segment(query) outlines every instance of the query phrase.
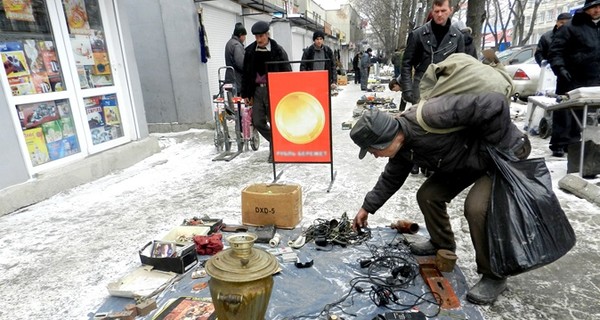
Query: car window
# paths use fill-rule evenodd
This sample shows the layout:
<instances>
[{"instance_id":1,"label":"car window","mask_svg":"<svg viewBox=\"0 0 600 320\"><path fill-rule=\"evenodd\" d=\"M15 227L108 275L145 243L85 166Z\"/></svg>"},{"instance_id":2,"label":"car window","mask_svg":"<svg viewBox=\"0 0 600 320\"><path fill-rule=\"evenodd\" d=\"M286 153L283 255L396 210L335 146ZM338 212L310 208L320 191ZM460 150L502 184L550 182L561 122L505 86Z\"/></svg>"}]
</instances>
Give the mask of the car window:
<instances>
[{"instance_id":1,"label":"car window","mask_svg":"<svg viewBox=\"0 0 600 320\"><path fill-rule=\"evenodd\" d=\"M498 59L502 62L503 62L511 57L515 51L512 49L507 49L503 51L498 53L497 54Z\"/></svg>"},{"instance_id":2,"label":"car window","mask_svg":"<svg viewBox=\"0 0 600 320\"><path fill-rule=\"evenodd\" d=\"M519 53L515 55L515 57L510 60L513 61L511 64L521 63L525 61L533 56L533 50L531 49L525 49Z\"/></svg>"}]
</instances>

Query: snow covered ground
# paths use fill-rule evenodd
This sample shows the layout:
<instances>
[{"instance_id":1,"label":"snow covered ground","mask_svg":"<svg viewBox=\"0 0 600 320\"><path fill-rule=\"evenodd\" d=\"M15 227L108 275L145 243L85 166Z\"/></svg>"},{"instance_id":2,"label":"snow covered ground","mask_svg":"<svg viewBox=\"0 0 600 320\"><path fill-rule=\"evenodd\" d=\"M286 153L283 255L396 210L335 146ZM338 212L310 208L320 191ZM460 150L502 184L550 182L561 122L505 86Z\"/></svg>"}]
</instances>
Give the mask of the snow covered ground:
<instances>
[{"instance_id":1,"label":"snow covered ground","mask_svg":"<svg viewBox=\"0 0 600 320\"><path fill-rule=\"evenodd\" d=\"M106 285L141 264L137 252L147 241L160 237L186 218L206 215L223 218L225 222L240 223L241 190L250 184L273 181L272 166L267 163L268 147L264 142L258 151L245 152L230 162L212 162L217 153L212 142L212 130L191 130L186 132L159 135L162 151L129 168L60 194L49 199L0 218L0 319L87 319L103 302L108 295ZM534 135L532 157L545 157L552 174L555 191L577 234L578 244L565 257L550 265L509 279L509 288L494 305L480 308L487 319L600 319L600 273L596 267L600 262L600 207L559 190L556 183L566 174L566 158L552 158L547 147L548 141ZM374 184L386 161L368 156L362 161L357 158L358 150L349 137L349 131L341 129L341 123L351 119L356 100L363 94L358 85L348 84L332 102L332 124L335 179L330 193L326 192L330 182L330 166L322 164L277 164L278 172L284 170L279 182L300 184L303 188L303 225L308 225L318 217L335 218L347 211L352 218L359 208L365 194ZM425 178L422 174L410 177L400 191L369 221L372 226L388 225L399 218L413 220L424 226L414 195ZM474 256L466 221L462 215L464 192L448 206L457 240L458 263L471 286L479 279L475 271ZM512 103L512 115L522 129L525 105ZM393 96L397 104L401 95L387 91L376 96Z\"/></svg>"}]
</instances>

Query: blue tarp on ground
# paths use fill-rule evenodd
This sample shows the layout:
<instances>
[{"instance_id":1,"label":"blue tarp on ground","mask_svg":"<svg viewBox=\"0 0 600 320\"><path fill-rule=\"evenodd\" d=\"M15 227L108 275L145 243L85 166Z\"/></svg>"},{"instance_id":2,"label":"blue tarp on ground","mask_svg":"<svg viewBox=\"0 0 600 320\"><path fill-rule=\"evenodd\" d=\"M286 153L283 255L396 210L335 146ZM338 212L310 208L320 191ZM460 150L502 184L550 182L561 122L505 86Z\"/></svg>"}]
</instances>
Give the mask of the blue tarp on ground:
<instances>
[{"instance_id":1,"label":"blue tarp on ground","mask_svg":"<svg viewBox=\"0 0 600 320\"><path fill-rule=\"evenodd\" d=\"M308 268L297 268L294 263L280 263L282 271L274 276L274 285L267 313L266 319L291 319L295 317L306 316L301 319L326 319L327 313L337 315L346 319L371 319L392 309L406 309L413 305L429 317L434 316L438 319L484 319L479 309L465 300L467 285L463 274L457 264L453 272L442 274L447 278L461 303L461 308L449 310L439 309L437 305L423 300L434 301L429 289L416 269L416 276L413 280L407 281L401 274L410 273L406 270L397 276L398 281L390 279L391 273L390 268L360 268L359 261L372 257L375 250L376 256L391 255L400 264L412 265L417 262L407 251L396 231L382 227L372 229L372 238L365 243L358 245L318 247L311 241L300 249L294 250L302 261L314 260L313 266ZM149 319L171 299L183 296L203 297L210 298L209 288L196 292L191 288L198 283L208 281L208 277L197 279L191 279L192 268L179 280L167 288L155 298L159 308L144 318ZM399 283L408 281L407 286L402 289L398 288L393 291L398 298L396 302L391 302L385 307L376 305L371 298L375 296L368 277L378 277ZM131 299L109 296L96 313L122 311L125 305L135 302ZM282 244L297 237L301 230L277 230L282 237ZM255 244L255 248L270 249L267 245ZM199 261L208 260L209 256L199 256ZM363 288L362 293L356 290L357 286Z\"/></svg>"}]
</instances>

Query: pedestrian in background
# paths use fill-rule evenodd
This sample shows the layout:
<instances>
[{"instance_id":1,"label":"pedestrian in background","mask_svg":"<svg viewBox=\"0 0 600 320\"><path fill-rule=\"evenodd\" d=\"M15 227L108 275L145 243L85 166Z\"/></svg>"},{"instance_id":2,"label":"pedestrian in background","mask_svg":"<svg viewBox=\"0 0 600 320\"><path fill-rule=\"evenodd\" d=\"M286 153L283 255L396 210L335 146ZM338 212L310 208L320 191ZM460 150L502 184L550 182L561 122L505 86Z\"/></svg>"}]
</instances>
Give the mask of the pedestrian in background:
<instances>
[{"instance_id":1,"label":"pedestrian in background","mask_svg":"<svg viewBox=\"0 0 600 320\"><path fill-rule=\"evenodd\" d=\"M400 76L400 72L402 64L403 54L403 53L405 46L403 45L399 47L398 47L392 56L391 61L393 65L394 69L394 79L398 79Z\"/></svg>"},{"instance_id":2,"label":"pedestrian in background","mask_svg":"<svg viewBox=\"0 0 600 320\"><path fill-rule=\"evenodd\" d=\"M463 35L465 47L465 53L468 54L477 59L479 59L478 56L476 48L473 42L472 31L472 29L466 25L463 21L459 20L454 20L456 21L451 22L460 30Z\"/></svg>"},{"instance_id":3,"label":"pedestrian in background","mask_svg":"<svg viewBox=\"0 0 600 320\"><path fill-rule=\"evenodd\" d=\"M361 78L360 61L362 54L362 52L360 51L358 52L357 52L352 61L353 67L353 68L355 75L354 83L356 84L360 84Z\"/></svg>"},{"instance_id":4,"label":"pedestrian in background","mask_svg":"<svg viewBox=\"0 0 600 320\"><path fill-rule=\"evenodd\" d=\"M548 56L552 69L557 77L556 94L563 95L574 89L589 86L600 86L600 0L586 0L584 6L573 15L572 20L559 29L555 34L550 46ZM573 114L567 109L553 111L552 120L552 134L549 147L553 151L553 156L562 157L567 150L569 144L576 143L581 140L580 128L578 126ZM582 114L580 109L576 114L580 119Z\"/></svg>"},{"instance_id":5,"label":"pedestrian in background","mask_svg":"<svg viewBox=\"0 0 600 320\"><path fill-rule=\"evenodd\" d=\"M402 187L414 165L431 168L435 166L435 172L423 182L416 194L418 205L424 216L426 227L430 237L430 241L410 243L410 251L416 255L435 255L438 249L456 251L456 243L446 206L460 193L471 186L464 204L464 210L475 252L477 272L483 276L467 293L467 300L480 304L491 304L507 287L507 278L495 276L491 268L488 245L488 236L485 224L492 192L492 180L488 173L494 170L495 166L486 148L487 144L503 150L520 159L527 158L531 150L527 135L520 131L511 120L508 100L505 95L498 93L483 93L479 94L450 94L429 99L424 105L423 122L442 130L464 125L464 130L450 130L446 133L436 134L427 131L421 127L417 118L417 108L411 108L396 117L375 109L365 112L353 127L350 133L351 139L360 147L359 158L363 159L368 152L377 157L390 158L375 185L366 195L362 204L351 225L354 230L366 227L369 214L374 214Z\"/></svg>"},{"instance_id":6,"label":"pedestrian in background","mask_svg":"<svg viewBox=\"0 0 600 320\"><path fill-rule=\"evenodd\" d=\"M451 54L458 52L465 53L465 47L463 34L456 26L452 25L450 17L453 11L449 0L434 0L430 14L431 18L428 22L412 31L408 36L406 49L403 56L400 85L402 89L402 99L400 108L404 109L407 101L413 104L418 102L420 98L419 86L421 79L427 68L432 63L438 63L442 61ZM415 165L412 171L413 174L419 174L419 167ZM423 172L428 176L429 172Z\"/></svg>"},{"instance_id":7,"label":"pedestrian in background","mask_svg":"<svg viewBox=\"0 0 600 320\"><path fill-rule=\"evenodd\" d=\"M406 48L404 52L401 73L401 77L402 97L408 102L414 103L418 102L420 97L419 90L420 80L430 63L439 63L452 53L461 52L465 52L464 38L461 31L451 24L450 16L452 15L453 11L449 0L433 0L431 13L432 19L423 25L412 31L408 36Z\"/></svg>"},{"instance_id":8,"label":"pedestrian in background","mask_svg":"<svg viewBox=\"0 0 600 320\"><path fill-rule=\"evenodd\" d=\"M242 23L236 23L231 39L226 43L225 50L225 60L226 66L232 67L233 69L226 69L225 80L226 83L232 83L234 87L233 93L235 97L241 92L242 84L242 79L244 63L244 44L247 33Z\"/></svg>"},{"instance_id":9,"label":"pedestrian in background","mask_svg":"<svg viewBox=\"0 0 600 320\"><path fill-rule=\"evenodd\" d=\"M555 25L553 29L543 34L538 42L534 56L536 61L538 65L542 66L542 60L548 60L548 52L553 39L554 35L557 31L560 28L569 21L572 17L571 13L565 12L567 13L562 13L558 15Z\"/></svg>"},{"instance_id":10,"label":"pedestrian in background","mask_svg":"<svg viewBox=\"0 0 600 320\"><path fill-rule=\"evenodd\" d=\"M252 124L267 141L271 142L270 115L270 110L268 93L267 88L267 72L271 72L292 71L286 51L274 40L270 38L269 31L269 23L262 21L258 21L252 26L251 31L255 38L255 42L251 43L245 50L243 74L242 79L242 98L244 98L246 104L252 106ZM273 153L270 145L269 163L273 161ZM266 62L288 62L267 65Z\"/></svg>"},{"instance_id":11,"label":"pedestrian in background","mask_svg":"<svg viewBox=\"0 0 600 320\"><path fill-rule=\"evenodd\" d=\"M366 91L368 90L368 86L369 68L370 68L372 64L371 60L372 50L371 48L368 48L362 56L360 60L361 80L360 78L361 90Z\"/></svg>"},{"instance_id":12,"label":"pedestrian in background","mask_svg":"<svg viewBox=\"0 0 600 320\"><path fill-rule=\"evenodd\" d=\"M313 44L304 49L301 60L305 62L300 63L300 71L321 70L325 70L329 71L329 80L330 88L335 88L337 81L337 76L335 59L333 51L328 46L324 44L325 34L323 31L318 30L313 33ZM328 60L326 61L312 61L310 60Z\"/></svg>"}]
</instances>

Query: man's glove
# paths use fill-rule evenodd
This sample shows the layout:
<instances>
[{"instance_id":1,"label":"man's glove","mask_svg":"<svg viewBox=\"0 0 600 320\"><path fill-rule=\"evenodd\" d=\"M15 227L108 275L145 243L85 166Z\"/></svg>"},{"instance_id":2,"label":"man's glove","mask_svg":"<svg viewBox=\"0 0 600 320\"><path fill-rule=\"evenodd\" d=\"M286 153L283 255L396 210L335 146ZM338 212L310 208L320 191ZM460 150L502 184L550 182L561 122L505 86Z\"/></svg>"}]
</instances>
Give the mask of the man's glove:
<instances>
[{"instance_id":1,"label":"man's glove","mask_svg":"<svg viewBox=\"0 0 600 320\"><path fill-rule=\"evenodd\" d=\"M415 103L413 95L411 90L407 90L402 92L402 97L404 100L413 104Z\"/></svg>"},{"instance_id":2,"label":"man's glove","mask_svg":"<svg viewBox=\"0 0 600 320\"><path fill-rule=\"evenodd\" d=\"M568 82L571 82L572 80L572 78L569 72L564 67L560 69L559 74L562 78Z\"/></svg>"}]
</instances>

